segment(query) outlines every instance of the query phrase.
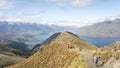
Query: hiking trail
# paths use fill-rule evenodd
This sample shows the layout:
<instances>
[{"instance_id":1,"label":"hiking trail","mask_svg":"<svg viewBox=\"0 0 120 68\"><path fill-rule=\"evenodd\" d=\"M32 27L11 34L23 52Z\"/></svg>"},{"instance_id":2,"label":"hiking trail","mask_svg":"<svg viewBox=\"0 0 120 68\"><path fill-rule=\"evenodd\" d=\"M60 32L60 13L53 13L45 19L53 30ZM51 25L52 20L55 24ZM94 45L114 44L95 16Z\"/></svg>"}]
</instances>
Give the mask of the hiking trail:
<instances>
[{"instance_id":1,"label":"hiking trail","mask_svg":"<svg viewBox=\"0 0 120 68\"><path fill-rule=\"evenodd\" d=\"M96 66L93 59L93 55L92 54L85 51L74 50L76 51L81 54L82 54L83 58L84 61L87 66L87 68L100 68L104 68L104 66L98 66L96 67Z\"/></svg>"}]
</instances>

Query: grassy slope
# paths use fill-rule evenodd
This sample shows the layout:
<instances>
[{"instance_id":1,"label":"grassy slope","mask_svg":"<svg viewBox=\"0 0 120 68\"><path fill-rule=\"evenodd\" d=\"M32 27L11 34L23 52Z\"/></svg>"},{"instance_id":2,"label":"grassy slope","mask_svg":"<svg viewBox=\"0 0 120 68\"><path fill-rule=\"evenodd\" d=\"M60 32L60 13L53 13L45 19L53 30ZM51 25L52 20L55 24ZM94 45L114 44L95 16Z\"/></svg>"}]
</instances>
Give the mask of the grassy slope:
<instances>
[{"instance_id":1,"label":"grassy slope","mask_svg":"<svg viewBox=\"0 0 120 68\"><path fill-rule=\"evenodd\" d=\"M72 46L80 48L80 47L84 49L91 49L89 50L94 49L98 48L97 47L89 43L84 41L85 40L82 40L74 34L73 34L69 32L65 31L66 32L58 33L57 33L53 35L48 39L40 45L37 45L33 50L33 52L39 51L40 46L43 44L43 45L48 44L55 42L60 42L60 43L68 45L68 46Z\"/></svg>"},{"instance_id":2,"label":"grassy slope","mask_svg":"<svg viewBox=\"0 0 120 68\"><path fill-rule=\"evenodd\" d=\"M51 45L47 46L44 47L41 52L39 52L35 54L29 58L25 61L20 63L13 66L7 67L10 68L84 68L86 67L82 59L82 56L78 53L74 51L69 50L67 46L68 45L64 45L60 43L56 42L57 43L52 43Z\"/></svg>"},{"instance_id":3,"label":"grassy slope","mask_svg":"<svg viewBox=\"0 0 120 68\"><path fill-rule=\"evenodd\" d=\"M98 48L97 47L81 39L74 34L71 33L66 31L66 32L61 33L57 38L56 41L69 45L69 46L80 47L84 49L91 49L89 50L94 49Z\"/></svg>"},{"instance_id":4,"label":"grassy slope","mask_svg":"<svg viewBox=\"0 0 120 68\"><path fill-rule=\"evenodd\" d=\"M9 56L1 54L0 55L0 67L3 67L15 64L19 62L24 60L25 59L20 57L14 56Z\"/></svg>"}]
</instances>

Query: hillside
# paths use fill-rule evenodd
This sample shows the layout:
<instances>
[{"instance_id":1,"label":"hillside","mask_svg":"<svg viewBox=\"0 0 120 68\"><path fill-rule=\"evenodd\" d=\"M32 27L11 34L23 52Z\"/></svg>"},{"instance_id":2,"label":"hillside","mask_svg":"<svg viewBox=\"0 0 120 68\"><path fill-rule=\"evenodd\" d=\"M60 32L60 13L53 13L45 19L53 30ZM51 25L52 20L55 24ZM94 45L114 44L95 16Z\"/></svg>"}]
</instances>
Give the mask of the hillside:
<instances>
[{"instance_id":1,"label":"hillside","mask_svg":"<svg viewBox=\"0 0 120 68\"><path fill-rule=\"evenodd\" d=\"M40 44L36 45L32 50L33 53L39 50L39 48L52 42L57 38L57 36L61 34L62 33L56 33L51 36L46 40Z\"/></svg>"},{"instance_id":2,"label":"hillside","mask_svg":"<svg viewBox=\"0 0 120 68\"><path fill-rule=\"evenodd\" d=\"M120 41L116 41L115 43L108 45L110 46L105 47L103 53L104 51L104 54L108 59L106 63L105 63L103 67L106 68L119 68L120 66Z\"/></svg>"},{"instance_id":3,"label":"hillside","mask_svg":"<svg viewBox=\"0 0 120 68\"><path fill-rule=\"evenodd\" d=\"M24 60L26 58L23 58L19 56L17 56L13 55L9 53L7 54L0 54L0 68L12 65L16 64ZM9 54L9 55L8 56L8 54Z\"/></svg>"},{"instance_id":4,"label":"hillside","mask_svg":"<svg viewBox=\"0 0 120 68\"><path fill-rule=\"evenodd\" d=\"M15 64L20 62L26 58L22 58L28 56L28 54L29 50L27 49L25 44L12 41L6 40L0 40L0 67L3 67Z\"/></svg>"},{"instance_id":5,"label":"hillside","mask_svg":"<svg viewBox=\"0 0 120 68\"><path fill-rule=\"evenodd\" d=\"M8 40L0 40L0 53L9 52L10 52L20 55L24 54L28 54L30 50L26 47L28 46L23 43L16 42Z\"/></svg>"},{"instance_id":6,"label":"hillside","mask_svg":"<svg viewBox=\"0 0 120 68\"><path fill-rule=\"evenodd\" d=\"M60 42L64 44L69 45L71 48L71 46L76 47L80 47L84 49L95 49L96 47L89 43L84 41L85 40L82 40L76 35L70 32L66 31L61 33L56 33L54 34L45 41L43 43L39 44L38 45L34 47L32 51L35 52L40 50L41 46L43 46L49 44L53 42Z\"/></svg>"},{"instance_id":7,"label":"hillside","mask_svg":"<svg viewBox=\"0 0 120 68\"><path fill-rule=\"evenodd\" d=\"M8 52L8 53L12 53L14 54L17 53L17 54L21 54L22 52L20 50L15 49L9 46L12 43L8 41L5 41L5 40L0 40L0 52L1 54L4 54ZM14 53L14 52L16 52Z\"/></svg>"},{"instance_id":8,"label":"hillside","mask_svg":"<svg viewBox=\"0 0 120 68\"><path fill-rule=\"evenodd\" d=\"M80 29L79 28L78 34L82 36L95 37L120 37L120 33L119 29L120 25L120 19L117 19L113 20L105 20L107 21L97 23L90 26L84 27Z\"/></svg>"},{"instance_id":9,"label":"hillside","mask_svg":"<svg viewBox=\"0 0 120 68\"><path fill-rule=\"evenodd\" d=\"M42 49L42 51L36 53L32 56L26 60L22 62L12 66L6 68L77 68L75 67L80 68L86 68L86 66L83 61L82 56L82 55L76 52L69 49L68 46L68 45L58 42L54 42L56 43L51 43L50 45L46 46Z\"/></svg>"},{"instance_id":10,"label":"hillside","mask_svg":"<svg viewBox=\"0 0 120 68\"><path fill-rule=\"evenodd\" d=\"M120 41L118 41L114 42L114 43L109 45L107 48L110 49L114 49L114 51L120 50Z\"/></svg>"}]
</instances>

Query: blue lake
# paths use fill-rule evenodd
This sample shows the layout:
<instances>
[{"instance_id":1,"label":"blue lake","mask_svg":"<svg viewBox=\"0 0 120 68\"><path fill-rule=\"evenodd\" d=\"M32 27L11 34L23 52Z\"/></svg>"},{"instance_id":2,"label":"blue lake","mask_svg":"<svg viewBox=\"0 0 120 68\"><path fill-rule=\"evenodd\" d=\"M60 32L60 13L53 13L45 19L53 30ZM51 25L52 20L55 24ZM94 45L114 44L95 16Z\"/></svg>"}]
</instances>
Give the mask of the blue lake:
<instances>
[{"instance_id":1,"label":"blue lake","mask_svg":"<svg viewBox=\"0 0 120 68\"><path fill-rule=\"evenodd\" d=\"M120 39L120 37L107 37L103 38L97 37L90 37L80 36L80 38L88 42L97 46L104 46L114 43L115 41L119 41Z\"/></svg>"},{"instance_id":2,"label":"blue lake","mask_svg":"<svg viewBox=\"0 0 120 68\"><path fill-rule=\"evenodd\" d=\"M51 36L52 35L38 35L34 36L34 37L39 40L35 41L31 41L33 42L30 41L24 43L26 44L31 45L33 45L33 46L41 43Z\"/></svg>"},{"instance_id":3,"label":"blue lake","mask_svg":"<svg viewBox=\"0 0 120 68\"><path fill-rule=\"evenodd\" d=\"M103 46L111 44L115 42L116 41L120 40L120 37L111 37L113 38L109 37L104 38L94 37L88 37L84 36L79 36L81 40L82 39L88 42L97 46ZM52 35L53 34L48 35L38 35L34 37L38 39L38 41L29 42L25 42L26 44L33 45L34 47L34 45L42 43L44 41Z\"/></svg>"}]
</instances>

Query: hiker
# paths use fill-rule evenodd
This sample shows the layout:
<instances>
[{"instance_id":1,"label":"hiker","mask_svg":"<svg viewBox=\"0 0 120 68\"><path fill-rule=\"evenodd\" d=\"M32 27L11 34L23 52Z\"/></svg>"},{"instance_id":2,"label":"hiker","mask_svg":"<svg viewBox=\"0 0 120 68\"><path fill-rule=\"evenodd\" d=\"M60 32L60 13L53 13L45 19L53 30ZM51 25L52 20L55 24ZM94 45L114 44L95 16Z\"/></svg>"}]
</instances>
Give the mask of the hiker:
<instances>
[{"instance_id":1,"label":"hiker","mask_svg":"<svg viewBox=\"0 0 120 68\"><path fill-rule=\"evenodd\" d=\"M94 61L96 65L97 66L99 59L97 55L94 56Z\"/></svg>"},{"instance_id":2,"label":"hiker","mask_svg":"<svg viewBox=\"0 0 120 68\"><path fill-rule=\"evenodd\" d=\"M43 48L43 47L42 45L39 49L41 52Z\"/></svg>"},{"instance_id":3,"label":"hiker","mask_svg":"<svg viewBox=\"0 0 120 68\"><path fill-rule=\"evenodd\" d=\"M69 49L74 49L74 46L68 46Z\"/></svg>"},{"instance_id":4,"label":"hiker","mask_svg":"<svg viewBox=\"0 0 120 68\"><path fill-rule=\"evenodd\" d=\"M82 51L82 48L80 46L79 51Z\"/></svg>"}]
</instances>

